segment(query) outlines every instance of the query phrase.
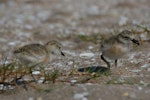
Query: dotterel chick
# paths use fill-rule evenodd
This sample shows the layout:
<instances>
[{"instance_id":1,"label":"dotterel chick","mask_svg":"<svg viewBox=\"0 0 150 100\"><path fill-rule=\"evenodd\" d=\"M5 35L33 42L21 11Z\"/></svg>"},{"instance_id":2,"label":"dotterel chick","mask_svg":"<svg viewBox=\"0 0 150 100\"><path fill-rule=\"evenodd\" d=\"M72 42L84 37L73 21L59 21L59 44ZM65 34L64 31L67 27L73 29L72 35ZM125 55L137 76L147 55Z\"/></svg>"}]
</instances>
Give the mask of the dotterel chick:
<instances>
[{"instance_id":1,"label":"dotterel chick","mask_svg":"<svg viewBox=\"0 0 150 100\"><path fill-rule=\"evenodd\" d=\"M44 45L40 44L29 44L24 46L20 48L19 48L13 52L14 54L17 58L18 59L19 59L21 63L26 65L30 67L41 63L48 62L50 58L50 54L58 55L61 56L59 55L65 56L63 52L61 50L62 45L58 42L54 40L48 42Z\"/></svg>"},{"instance_id":2,"label":"dotterel chick","mask_svg":"<svg viewBox=\"0 0 150 100\"><path fill-rule=\"evenodd\" d=\"M133 33L129 32L131 31L125 30L123 31L117 35L115 36L110 37L110 38L103 41L101 45L102 55L101 54L101 59L105 62L106 62L107 65L110 69L110 63L105 59L108 58L114 60L115 60L115 66L117 66L117 60L121 58L127 53L131 50L130 49L131 43L135 43L135 44L139 45L139 42L137 40L133 39L131 35Z\"/></svg>"}]
</instances>

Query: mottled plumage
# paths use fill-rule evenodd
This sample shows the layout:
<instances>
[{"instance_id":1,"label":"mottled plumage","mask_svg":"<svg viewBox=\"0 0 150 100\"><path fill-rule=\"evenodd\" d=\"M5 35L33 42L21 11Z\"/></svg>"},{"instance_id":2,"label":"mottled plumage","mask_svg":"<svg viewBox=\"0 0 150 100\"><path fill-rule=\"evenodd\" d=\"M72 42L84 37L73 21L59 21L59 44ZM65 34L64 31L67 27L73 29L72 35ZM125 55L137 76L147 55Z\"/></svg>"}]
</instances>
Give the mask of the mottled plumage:
<instances>
[{"instance_id":1,"label":"mottled plumage","mask_svg":"<svg viewBox=\"0 0 150 100\"><path fill-rule=\"evenodd\" d=\"M46 45L38 44L29 44L24 46L20 48L19 48L13 52L14 54L21 62L22 63L29 66L29 67L32 66L37 65L35 64L43 63L49 61L50 57L49 54L51 53L57 55L62 55L64 56L63 52L61 50L61 44L58 42L54 40L52 41L50 41L45 44Z\"/></svg>"},{"instance_id":2,"label":"mottled plumage","mask_svg":"<svg viewBox=\"0 0 150 100\"><path fill-rule=\"evenodd\" d=\"M122 57L128 52L130 51L130 45L132 42L139 45L139 42L136 40L132 38L132 33L130 31L126 30L123 31L119 34L115 36L111 37L110 38L103 41L101 45L102 54L101 56L102 60L104 60L107 64L109 68L110 66L109 62L105 59L105 57L110 59L115 60L115 64L117 67L117 59L121 58Z\"/></svg>"}]
</instances>

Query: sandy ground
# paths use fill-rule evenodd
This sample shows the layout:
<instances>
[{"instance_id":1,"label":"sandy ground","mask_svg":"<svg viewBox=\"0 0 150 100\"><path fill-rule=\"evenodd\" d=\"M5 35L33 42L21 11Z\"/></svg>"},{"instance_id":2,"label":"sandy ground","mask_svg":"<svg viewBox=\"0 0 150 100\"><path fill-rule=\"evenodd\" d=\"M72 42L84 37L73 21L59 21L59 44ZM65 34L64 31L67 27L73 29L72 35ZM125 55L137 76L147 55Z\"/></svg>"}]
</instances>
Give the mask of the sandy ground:
<instances>
[{"instance_id":1,"label":"sandy ground","mask_svg":"<svg viewBox=\"0 0 150 100\"><path fill-rule=\"evenodd\" d=\"M104 62L100 59L99 54L100 56L99 43L104 35L106 38L112 35L114 35L114 31L120 31L124 29L133 29L139 32L144 31L140 28L135 26L135 24L144 25L150 30L150 4L149 0L0 0L0 44L1 46L0 51L1 53L0 57L3 55L8 56L8 61L13 59L12 51L18 47L26 44L33 43L45 43L50 40L55 39L60 41L63 45L63 50L66 55L65 59L58 60L51 62L49 67L57 67L61 69L65 69L67 71L63 73L65 73L72 68L77 68L93 66L106 66ZM13 90L9 90L5 92L0 94L0 100L110 100L149 100L150 96L150 47L149 43L142 42L140 46L135 46L132 51L125 56L119 60L119 65L116 69L112 60L111 74L108 76L101 76L83 83L76 84L72 86L69 82L57 82L54 84L31 84L37 87L33 90L32 86L28 86L28 91L24 90L20 85ZM150 39L150 33L144 32L135 34L135 38L143 40L147 40ZM80 76L74 76L66 80L72 81L70 80L80 79ZM81 56L86 53L86 58ZM82 76L83 78L87 76Z\"/></svg>"}]
</instances>

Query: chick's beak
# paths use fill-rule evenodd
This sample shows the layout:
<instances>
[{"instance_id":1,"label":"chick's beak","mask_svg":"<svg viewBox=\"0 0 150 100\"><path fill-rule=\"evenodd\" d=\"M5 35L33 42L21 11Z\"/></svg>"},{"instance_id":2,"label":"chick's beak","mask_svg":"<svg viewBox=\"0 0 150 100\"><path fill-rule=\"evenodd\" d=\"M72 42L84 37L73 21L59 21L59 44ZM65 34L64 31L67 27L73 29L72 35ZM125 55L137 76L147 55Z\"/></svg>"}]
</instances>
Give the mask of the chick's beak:
<instances>
[{"instance_id":1,"label":"chick's beak","mask_svg":"<svg viewBox=\"0 0 150 100\"><path fill-rule=\"evenodd\" d=\"M62 56L66 56L65 55L62 51L61 54Z\"/></svg>"},{"instance_id":2,"label":"chick's beak","mask_svg":"<svg viewBox=\"0 0 150 100\"><path fill-rule=\"evenodd\" d=\"M132 39L132 42L138 45L140 45L139 41L134 39Z\"/></svg>"}]
</instances>

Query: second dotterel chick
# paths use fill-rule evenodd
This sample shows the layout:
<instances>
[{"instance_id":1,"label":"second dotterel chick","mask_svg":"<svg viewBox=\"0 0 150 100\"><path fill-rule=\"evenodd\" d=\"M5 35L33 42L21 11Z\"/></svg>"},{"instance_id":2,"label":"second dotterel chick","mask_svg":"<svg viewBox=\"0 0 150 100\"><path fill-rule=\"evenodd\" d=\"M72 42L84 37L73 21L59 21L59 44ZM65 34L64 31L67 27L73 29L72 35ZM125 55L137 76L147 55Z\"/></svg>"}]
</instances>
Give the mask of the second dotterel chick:
<instances>
[{"instance_id":1,"label":"second dotterel chick","mask_svg":"<svg viewBox=\"0 0 150 100\"><path fill-rule=\"evenodd\" d=\"M139 45L139 42L137 40L133 39L131 33L132 35L131 31L125 30L123 31L117 35L109 38L109 39L104 40L102 44L101 43L101 48L102 52L101 59L105 62L106 62L107 65L110 69L110 63L105 59L108 58L114 60L115 60L115 66L117 66L117 60L124 56L124 55L130 51L130 49L131 43L135 43L135 44Z\"/></svg>"},{"instance_id":2,"label":"second dotterel chick","mask_svg":"<svg viewBox=\"0 0 150 100\"><path fill-rule=\"evenodd\" d=\"M58 42L54 40L48 42L44 45L40 44L29 44L24 46L20 48L19 48L13 52L15 56L19 59L21 63L26 65L30 67L35 65L38 64L42 63L47 62L49 61L50 57L51 54L56 55L60 55L64 56L64 54L61 50L62 45Z\"/></svg>"}]
</instances>

